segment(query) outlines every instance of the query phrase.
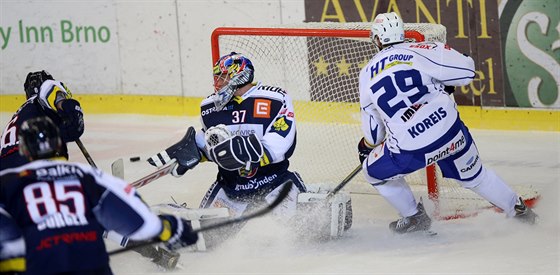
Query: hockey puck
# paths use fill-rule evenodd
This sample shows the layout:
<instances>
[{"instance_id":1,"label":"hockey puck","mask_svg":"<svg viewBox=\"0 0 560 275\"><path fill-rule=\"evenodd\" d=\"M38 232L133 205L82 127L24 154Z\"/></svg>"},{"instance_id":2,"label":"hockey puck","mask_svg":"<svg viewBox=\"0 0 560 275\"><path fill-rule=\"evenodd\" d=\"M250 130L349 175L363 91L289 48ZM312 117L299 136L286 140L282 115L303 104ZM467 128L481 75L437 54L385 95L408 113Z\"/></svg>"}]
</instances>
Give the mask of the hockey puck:
<instances>
[{"instance_id":1,"label":"hockey puck","mask_svg":"<svg viewBox=\"0 0 560 275\"><path fill-rule=\"evenodd\" d=\"M140 157L136 156L138 157L132 157L129 159L131 162L135 162L140 161Z\"/></svg>"}]
</instances>

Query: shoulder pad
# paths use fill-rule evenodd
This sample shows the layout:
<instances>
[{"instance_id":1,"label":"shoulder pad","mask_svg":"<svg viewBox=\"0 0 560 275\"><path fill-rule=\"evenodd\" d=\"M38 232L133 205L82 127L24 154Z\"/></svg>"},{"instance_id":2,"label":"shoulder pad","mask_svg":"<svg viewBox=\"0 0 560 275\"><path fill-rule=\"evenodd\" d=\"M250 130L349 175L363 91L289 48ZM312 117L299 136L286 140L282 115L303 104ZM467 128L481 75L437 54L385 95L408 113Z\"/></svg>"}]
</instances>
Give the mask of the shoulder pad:
<instances>
[{"instance_id":1,"label":"shoulder pad","mask_svg":"<svg viewBox=\"0 0 560 275\"><path fill-rule=\"evenodd\" d=\"M286 91L285 91L281 88L273 86L267 85L262 85L258 87L258 90L263 90L267 91L276 92L283 94L286 94Z\"/></svg>"}]
</instances>

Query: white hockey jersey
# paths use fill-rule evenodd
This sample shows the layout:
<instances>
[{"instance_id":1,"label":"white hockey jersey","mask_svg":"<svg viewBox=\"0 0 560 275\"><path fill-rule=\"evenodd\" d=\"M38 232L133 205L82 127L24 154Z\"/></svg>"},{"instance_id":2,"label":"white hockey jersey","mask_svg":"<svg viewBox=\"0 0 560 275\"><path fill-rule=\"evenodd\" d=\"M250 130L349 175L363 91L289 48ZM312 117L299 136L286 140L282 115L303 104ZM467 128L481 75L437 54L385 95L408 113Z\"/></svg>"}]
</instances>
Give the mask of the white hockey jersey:
<instances>
[{"instance_id":1,"label":"white hockey jersey","mask_svg":"<svg viewBox=\"0 0 560 275\"><path fill-rule=\"evenodd\" d=\"M463 86L468 84L475 78L474 63L472 58L462 54L444 44L437 42L426 42L422 43L401 43L384 49L374 56L372 60L361 70L359 78L360 104L361 109L362 127L367 142L371 144L379 144L387 137L387 147L393 152L421 150L445 134L456 122L459 118L455 103L449 95L443 90L445 86Z\"/></svg>"}]
</instances>

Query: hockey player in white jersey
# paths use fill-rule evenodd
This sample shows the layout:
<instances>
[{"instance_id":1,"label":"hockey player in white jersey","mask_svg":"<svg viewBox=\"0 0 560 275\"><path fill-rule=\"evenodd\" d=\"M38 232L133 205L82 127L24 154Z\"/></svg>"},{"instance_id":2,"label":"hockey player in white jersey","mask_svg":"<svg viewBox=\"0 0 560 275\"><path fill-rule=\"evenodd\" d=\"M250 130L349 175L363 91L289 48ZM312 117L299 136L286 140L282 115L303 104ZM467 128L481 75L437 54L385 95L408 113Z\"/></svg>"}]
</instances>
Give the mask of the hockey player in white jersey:
<instances>
[{"instance_id":1,"label":"hockey player in white jersey","mask_svg":"<svg viewBox=\"0 0 560 275\"><path fill-rule=\"evenodd\" d=\"M273 212L282 217L296 217L298 194L308 191L298 173L289 170L289 159L296 148L296 124L294 108L289 94L279 87L265 85L259 82L254 83L254 68L252 62L244 55L233 52L221 57L215 64L213 69L214 79L214 93L201 102L201 120L203 127L202 131L198 131L196 137L197 146L203 156L202 161L209 160L219 165L216 181L212 184L200 205L201 208L212 208L227 207L231 217L237 217L263 203L270 203L287 180L292 180L294 184L288 197ZM147 160L152 164L161 166L173 159L170 148ZM185 173L187 169L178 165L172 174L178 176ZM239 226L225 230L230 235L242 227ZM350 212L349 196L344 204ZM223 237L210 243L220 243ZM223 234L205 234L204 238L210 235L224 235ZM346 220L336 216L333 220ZM335 232L334 235L339 235L343 232Z\"/></svg>"},{"instance_id":2,"label":"hockey player in white jersey","mask_svg":"<svg viewBox=\"0 0 560 275\"><path fill-rule=\"evenodd\" d=\"M468 129L461 120L455 103L450 96L456 86L468 85L475 77L474 59L438 42L404 43L404 28L402 20L395 12L376 15L371 28L371 39L379 51L360 72L359 86L363 136L358 145L360 159L363 163L363 170L366 178L393 207L398 211L402 218L390 223L390 229L397 233L405 233L430 229L431 221L421 202L417 204L416 199L403 176L437 162L444 177L456 179L464 188L472 190L505 212L508 217L514 217L524 222L535 223L536 215L510 187L491 170L483 165L476 146Z\"/></svg>"}]
</instances>

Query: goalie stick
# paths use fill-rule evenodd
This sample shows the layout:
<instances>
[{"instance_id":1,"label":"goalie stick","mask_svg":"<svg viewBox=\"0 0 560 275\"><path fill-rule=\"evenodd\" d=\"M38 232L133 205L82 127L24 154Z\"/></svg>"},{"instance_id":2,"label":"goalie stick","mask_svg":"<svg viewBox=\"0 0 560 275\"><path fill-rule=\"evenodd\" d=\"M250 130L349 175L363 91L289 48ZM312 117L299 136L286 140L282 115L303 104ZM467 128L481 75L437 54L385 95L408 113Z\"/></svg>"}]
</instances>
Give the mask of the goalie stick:
<instances>
[{"instance_id":1,"label":"goalie stick","mask_svg":"<svg viewBox=\"0 0 560 275\"><path fill-rule=\"evenodd\" d=\"M139 188L168 174L171 173L174 167L173 165L177 162L174 158L164 166L149 174L129 184L135 188ZM124 166L123 159L119 158L111 164L111 168L113 176L120 177L118 178L124 179Z\"/></svg>"},{"instance_id":2,"label":"goalie stick","mask_svg":"<svg viewBox=\"0 0 560 275\"><path fill-rule=\"evenodd\" d=\"M193 127L189 127L184 137L178 142L156 156L163 158L160 154L165 153L168 161L167 163L160 159L159 161L166 164L154 172L140 179L129 184L137 189L153 181L173 172L176 166L182 167L188 170L195 166L199 163L201 157L197 147L196 146L195 135L196 133ZM124 175L124 166L121 159L120 159L112 163L112 169L113 175ZM150 164L155 165L150 159L147 160ZM170 159L169 154L172 158Z\"/></svg>"},{"instance_id":3,"label":"goalie stick","mask_svg":"<svg viewBox=\"0 0 560 275\"><path fill-rule=\"evenodd\" d=\"M135 188L139 188L166 175L170 174L173 170L176 161L177 160L173 159L172 160L162 167L148 175L145 176L129 184Z\"/></svg>"},{"instance_id":4,"label":"goalie stick","mask_svg":"<svg viewBox=\"0 0 560 275\"><path fill-rule=\"evenodd\" d=\"M222 227L231 225L239 222L243 222L263 215L271 211L283 201L288 195L293 185L293 181L288 179L284 184L278 195L273 202L262 208L254 212L234 218L229 219L224 221L209 225L192 231L193 234L195 234L206 231L211 230ZM108 253L109 256L112 256L148 245L152 245L160 243L162 241L158 239L153 240L144 242L131 246L119 249L114 250Z\"/></svg>"}]
</instances>

